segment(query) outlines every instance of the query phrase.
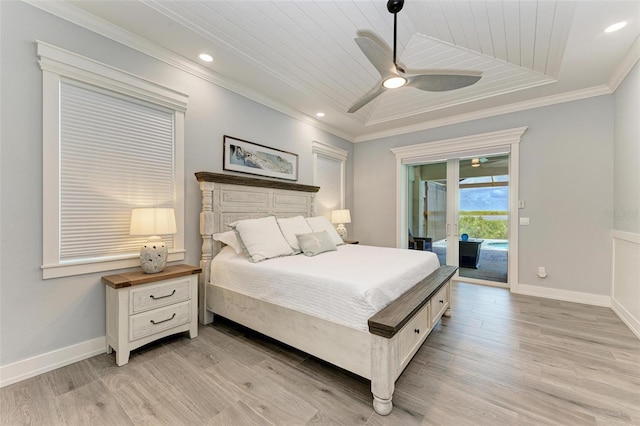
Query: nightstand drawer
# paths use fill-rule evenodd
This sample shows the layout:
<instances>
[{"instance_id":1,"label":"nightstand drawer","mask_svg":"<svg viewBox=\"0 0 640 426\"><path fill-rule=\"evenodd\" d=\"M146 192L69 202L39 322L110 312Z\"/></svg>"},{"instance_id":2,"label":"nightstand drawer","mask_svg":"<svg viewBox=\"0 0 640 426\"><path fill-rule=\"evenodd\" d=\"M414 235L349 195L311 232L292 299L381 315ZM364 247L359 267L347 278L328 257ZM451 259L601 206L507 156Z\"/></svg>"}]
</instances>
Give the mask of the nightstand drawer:
<instances>
[{"instance_id":1,"label":"nightstand drawer","mask_svg":"<svg viewBox=\"0 0 640 426\"><path fill-rule=\"evenodd\" d=\"M162 308L132 316L129 320L130 324L129 327L130 333L129 340L133 341L149 335L187 323L191 320L190 311L191 313L191 301L184 302Z\"/></svg>"},{"instance_id":2,"label":"nightstand drawer","mask_svg":"<svg viewBox=\"0 0 640 426\"><path fill-rule=\"evenodd\" d=\"M190 293L189 278L179 278L151 286L147 286L135 289L131 289L130 304L129 314L133 314L180 302L191 298Z\"/></svg>"}]
</instances>

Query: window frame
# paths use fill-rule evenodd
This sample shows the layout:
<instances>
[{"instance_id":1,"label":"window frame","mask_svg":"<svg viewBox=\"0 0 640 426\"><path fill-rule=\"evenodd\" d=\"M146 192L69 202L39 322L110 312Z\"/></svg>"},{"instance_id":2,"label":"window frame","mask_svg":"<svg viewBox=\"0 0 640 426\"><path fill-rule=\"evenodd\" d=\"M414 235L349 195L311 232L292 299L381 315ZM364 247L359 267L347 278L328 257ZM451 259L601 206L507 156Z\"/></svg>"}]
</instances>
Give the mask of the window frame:
<instances>
[{"instance_id":1,"label":"window frame","mask_svg":"<svg viewBox=\"0 0 640 426\"><path fill-rule=\"evenodd\" d=\"M37 41L37 53L42 71L43 107L42 123L43 127L43 254L41 268L45 279L99 272L139 266L139 256L134 254L68 261L60 261L60 85L62 80L73 80L97 88L96 91L105 90L173 110L174 120L174 194L177 231L174 237L174 248L170 251L168 261L176 261L185 259L184 238L184 118L189 96L132 74L41 41Z\"/></svg>"},{"instance_id":2,"label":"window frame","mask_svg":"<svg viewBox=\"0 0 640 426\"><path fill-rule=\"evenodd\" d=\"M321 156L340 162L340 171L341 174L340 179L340 204L339 209L345 209L346 201L346 163L349 152L340 148L321 143L316 141L312 141L313 165L313 179L314 185L319 186L317 170L318 156ZM316 211L316 215L318 213L317 208L314 207Z\"/></svg>"}]
</instances>

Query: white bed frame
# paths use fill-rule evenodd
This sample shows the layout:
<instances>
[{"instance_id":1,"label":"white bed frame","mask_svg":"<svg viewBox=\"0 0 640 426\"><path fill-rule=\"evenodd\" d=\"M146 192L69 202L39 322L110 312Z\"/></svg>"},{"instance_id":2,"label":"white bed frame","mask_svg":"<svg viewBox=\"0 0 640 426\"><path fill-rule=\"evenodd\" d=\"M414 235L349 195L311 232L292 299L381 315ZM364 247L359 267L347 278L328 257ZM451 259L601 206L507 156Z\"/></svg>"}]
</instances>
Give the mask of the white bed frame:
<instances>
[{"instance_id":1,"label":"white bed frame","mask_svg":"<svg viewBox=\"0 0 640 426\"><path fill-rule=\"evenodd\" d=\"M211 285L210 280L210 263L222 246L211 238L214 233L230 230L226 225L237 220L275 215L279 217L314 216L314 200L318 187L276 181L202 172L196 174L202 193L202 209L200 215L200 233L203 240L200 266L202 270L199 281L199 320L203 325L213 322L214 313L266 335L370 380L375 412L385 416L391 412L394 383L442 315L450 316L450 279L456 271L456 267L442 266L369 320L369 332L347 327Z\"/></svg>"}]
</instances>

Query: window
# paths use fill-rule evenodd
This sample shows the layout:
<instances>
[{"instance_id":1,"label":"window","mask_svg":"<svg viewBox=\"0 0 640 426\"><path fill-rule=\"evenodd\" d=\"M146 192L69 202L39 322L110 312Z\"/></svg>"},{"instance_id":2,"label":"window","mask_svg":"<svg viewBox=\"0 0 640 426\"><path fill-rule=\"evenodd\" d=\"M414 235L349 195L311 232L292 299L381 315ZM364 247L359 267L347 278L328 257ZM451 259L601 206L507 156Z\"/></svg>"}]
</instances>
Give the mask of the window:
<instances>
[{"instance_id":1,"label":"window","mask_svg":"<svg viewBox=\"0 0 640 426\"><path fill-rule=\"evenodd\" d=\"M348 152L344 150L317 142L313 142L314 185L321 187L315 198L315 211L317 215L330 218L332 210L344 209L345 201L345 164L348 156Z\"/></svg>"},{"instance_id":2,"label":"window","mask_svg":"<svg viewBox=\"0 0 640 426\"><path fill-rule=\"evenodd\" d=\"M130 211L135 207L174 207L176 214L178 234L164 238L170 250L169 261L184 259L183 134L187 96L126 73L44 43L37 43L43 79L43 279L109 270L139 265L139 248L145 238L129 236Z\"/></svg>"}]
</instances>

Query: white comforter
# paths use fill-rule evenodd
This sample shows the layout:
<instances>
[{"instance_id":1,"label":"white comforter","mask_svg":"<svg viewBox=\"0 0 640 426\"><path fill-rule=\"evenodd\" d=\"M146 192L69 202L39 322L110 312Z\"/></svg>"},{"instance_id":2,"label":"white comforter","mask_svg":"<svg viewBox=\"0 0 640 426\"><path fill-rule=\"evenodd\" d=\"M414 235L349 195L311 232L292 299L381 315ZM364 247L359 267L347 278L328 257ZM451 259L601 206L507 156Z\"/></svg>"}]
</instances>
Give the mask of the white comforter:
<instances>
[{"instance_id":1,"label":"white comforter","mask_svg":"<svg viewBox=\"0 0 640 426\"><path fill-rule=\"evenodd\" d=\"M341 245L337 251L323 253L314 257L300 255L277 258L258 263L252 263L229 247L225 247L211 262L211 284L317 317L368 332L367 320L418 282L440 266L437 256L431 252L357 245Z\"/></svg>"}]
</instances>

